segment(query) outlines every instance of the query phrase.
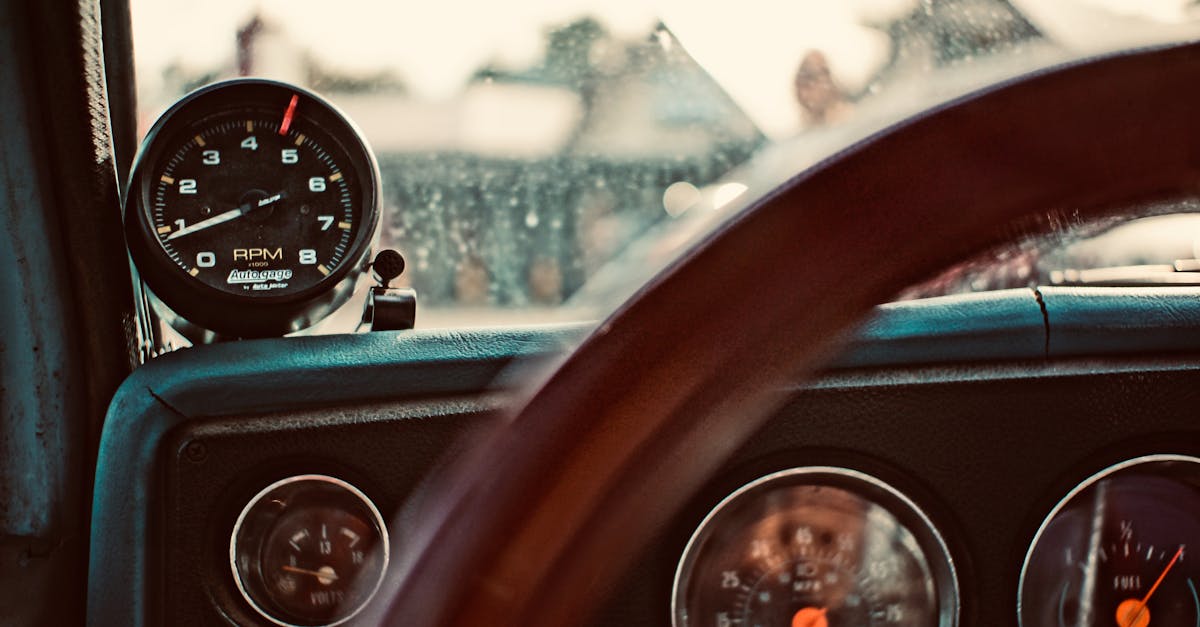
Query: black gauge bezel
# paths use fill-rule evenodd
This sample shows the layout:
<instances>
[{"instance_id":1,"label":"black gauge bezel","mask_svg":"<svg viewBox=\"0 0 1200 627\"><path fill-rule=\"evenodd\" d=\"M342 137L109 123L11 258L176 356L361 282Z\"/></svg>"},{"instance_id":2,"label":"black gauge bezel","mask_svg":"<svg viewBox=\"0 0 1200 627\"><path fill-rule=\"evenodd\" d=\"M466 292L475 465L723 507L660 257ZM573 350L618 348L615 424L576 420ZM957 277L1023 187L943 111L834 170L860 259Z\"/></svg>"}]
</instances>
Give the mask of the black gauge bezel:
<instances>
[{"instance_id":1,"label":"black gauge bezel","mask_svg":"<svg viewBox=\"0 0 1200 627\"><path fill-rule=\"evenodd\" d=\"M125 196L124 224L127 244L139 272L152 293L177 316L194 325L228 337L264 337L284 335L311 326L348 301L365 267L379 231L381 195L378 162L361 132L341 111L316 93L283 82L257 78L241 78L215 83L190 92L160 116L148 133L134 162ZM166 254L150 220L151 176L167 150L177 147L181 137L189 137L211 120L232 113L279 115L294 94L299 95L304 106L297 115L318 127L343 150L358 181L361 218L343 262L315 284L290 294L234 295L196 280Z\"/></svg>"},{"instance_id":2,"label":"black gauge bezel","mask_svg":"<svg viewBox=\"0 0 1200 627\"><path fill-rule=\"evenodd\" d=\"M1102 481L1118 477L1127 473L1142 473L1190 484L1200 490L1200 457L1188 454L1170 453L1154 453L1131 458L1108 465L1079 482L1059 500L1045 516L1030 541L1022 562L1017 586L1016 609L1017 626L1024 627L1023 611L1025 586L1031 562L1046 531L1055 519L1079 497Z\"/></svg>"},{"instance_id":3,"label":"black gauge bezel","mask_svg":"<svg viewBox=\"0 0 1200 627\"><path fill-rule=\"evenodd\" d=\"M689 538L676 567L671 589L671 627L687 627L680 622L680 605L686 594L684 578L693 570L703 542L712 535L714 522L731 504L778 487L815 486L840 488L881 507L894 517L915 539L929 567L938 606L938 627L958 627L962 613L961 589L957 565L949 545L942 533L923 508L901 491L876 476L859 470L838 466L803 466L774 471L746 483L726 496L708 511Z\"/></svg>"},{"instance_id":4,"label":"black gauge bezel","mask_svg":"<svg viewBox=\"0 0 1200 627\"><path fill-rule=\"evenodd\" d=\"M390 540L386 522L376 505L366 494L350 483L333 476L321 474L305 474L286 477L274 482L264 488L248 501L237 518L229 537L229 566L235 586L244 602L261 617L280 627L304 627L309 624L318 627L332 627L346 623L360 614L370 604L381 585L388 568L390 559ZM376 528L381 559L374 581L366 582L365 587L369 589L362 601L343 616L330 622L317 624L311 621L307 623L290 622L290 618L281 616L272 612L271 601L257 597L258 592L255 581L248 581L244 578L253 576L238 569L237 558L241 543L252 539L240 537L265 498L283 489L302 490L305 483L315 483L326 489L333 488L341 491L344 498L356 502L370 518L368 522Z\"/></svg>"}]
</instances>

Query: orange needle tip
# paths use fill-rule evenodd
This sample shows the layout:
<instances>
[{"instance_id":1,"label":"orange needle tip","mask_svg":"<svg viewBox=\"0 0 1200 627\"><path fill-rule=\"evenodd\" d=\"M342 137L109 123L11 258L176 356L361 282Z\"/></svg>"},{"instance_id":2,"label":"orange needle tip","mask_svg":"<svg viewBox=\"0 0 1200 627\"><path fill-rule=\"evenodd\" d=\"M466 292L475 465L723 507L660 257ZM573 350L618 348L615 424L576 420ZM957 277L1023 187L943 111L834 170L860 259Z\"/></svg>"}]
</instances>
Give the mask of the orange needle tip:
<instances>
[{"instance_id":1,"label":"orange needle tip","mask_svg":"<svg viewBox=\"0 0 1200 627\"><path fill-rule=\"evenodd\" d=\"M1150 620L1150 613L1148 609L1144 608L1141 601L1135 598L1128 598L1120 603L1116 611L1116 618L1118 627L1148 627Z\"/></svg>"},{"instance_id":2,"label":"orange needle tip","mask_svg":"<svg viewBox=\"0 0 1200 627\"><path fill-rule=\"evenodd\" d=\"M803 607L793 617L791 627L828 627L826 615L826 608L808 607Z\"/></svg>"}]
</instances>

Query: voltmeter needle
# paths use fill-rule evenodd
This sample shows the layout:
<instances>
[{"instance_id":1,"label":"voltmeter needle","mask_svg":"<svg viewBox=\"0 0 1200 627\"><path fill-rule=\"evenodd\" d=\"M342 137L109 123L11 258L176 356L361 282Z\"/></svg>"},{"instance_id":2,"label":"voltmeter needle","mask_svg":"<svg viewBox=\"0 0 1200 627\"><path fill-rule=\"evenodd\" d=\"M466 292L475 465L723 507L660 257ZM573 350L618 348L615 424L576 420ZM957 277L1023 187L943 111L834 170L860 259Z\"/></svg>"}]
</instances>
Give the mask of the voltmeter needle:
<instances>
[{"instance_id":1,"label":"voltmeter needle","mask_svg":"<svg viewBox=\"0 0 1200 627\"><path fill-rule=\"evenodd\" d=\"M318 578L323 583L330 583L339 579L333 568L325 567L319 570L313 570L300 568L288 565L284 565L280 568L287 572L308 575Z\"/></svg>"}]
</instances>

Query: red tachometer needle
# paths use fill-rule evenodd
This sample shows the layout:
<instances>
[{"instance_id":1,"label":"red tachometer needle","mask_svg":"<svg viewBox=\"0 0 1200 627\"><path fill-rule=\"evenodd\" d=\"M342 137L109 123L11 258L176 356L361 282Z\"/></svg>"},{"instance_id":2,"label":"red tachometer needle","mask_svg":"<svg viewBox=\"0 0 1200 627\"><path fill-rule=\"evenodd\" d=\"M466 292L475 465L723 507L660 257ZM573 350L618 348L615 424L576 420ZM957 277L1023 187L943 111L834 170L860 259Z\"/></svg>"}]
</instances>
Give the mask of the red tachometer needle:
<instances>
[{"instance_id":1,"label":"red tachometer needle","mask_svg":"<svg viewBox=\"0 0 1200 627\"><path fill-rule=\"evenodd\" d=\"M283 117L279 130L279 135L286 135L289 131L298 102L298 94L293 94L285 111Z\"/></svg>"},{"instance_id":2,"label":"red tachometer needle","mask_svg":"<svg viewBox=\"0 0 1200 627\"><path fill-rule=\"evenodd\" d=\"M1149 616L1142 622L1143 615L1146 611L1147 603L1172 568L1182 555L1184 547L1180 545L1173 557L1160 574L1145 596L1139 601L1135 599L1127 599L1118 606L1116 615L1118 627L1143 627L1149 623Z\"/></svg>"}]
</instances>

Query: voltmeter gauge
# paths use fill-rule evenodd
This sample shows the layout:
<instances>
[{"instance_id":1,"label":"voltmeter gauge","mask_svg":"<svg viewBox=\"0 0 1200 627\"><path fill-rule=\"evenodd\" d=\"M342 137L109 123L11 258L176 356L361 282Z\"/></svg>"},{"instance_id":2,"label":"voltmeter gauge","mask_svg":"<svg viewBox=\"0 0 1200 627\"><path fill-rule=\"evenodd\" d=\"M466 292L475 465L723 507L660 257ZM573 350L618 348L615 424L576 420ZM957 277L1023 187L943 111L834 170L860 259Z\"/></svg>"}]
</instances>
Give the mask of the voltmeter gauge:
<instances>
[{"instance_id":1,"label":"voltmeter gauge","mask_svg":"<svg viewBox=\"0 0 1200 627\"><path fill-rule=\"evenodd\" d=\"M287 84L259 79L242 79L213 84L188 95L170 109L151 127L135 163L125 201L126 237L136 265L151 291L177 316L219 335L241 337L282 335L312 325L347 300L364 268L379 225L379 176L375 159L359 132L342 114L316 94Z\"/></svg>"},{"instance_id":2,"label":"voltmeter gauge","mask_svg":"<svg viewBox=\"0 0 1200 627\"><path fill-rule=\"evenodd\" d=\"M359 490L346 482L326 475L301 475L277 481L263 489L245 507L236 521L230 540L229 557L234 583L251 609L273 624L289 627L328 627L345 623L364 609L381 583L389 558L387 529L377 507Z\"/></svg>"}]
</instances>

